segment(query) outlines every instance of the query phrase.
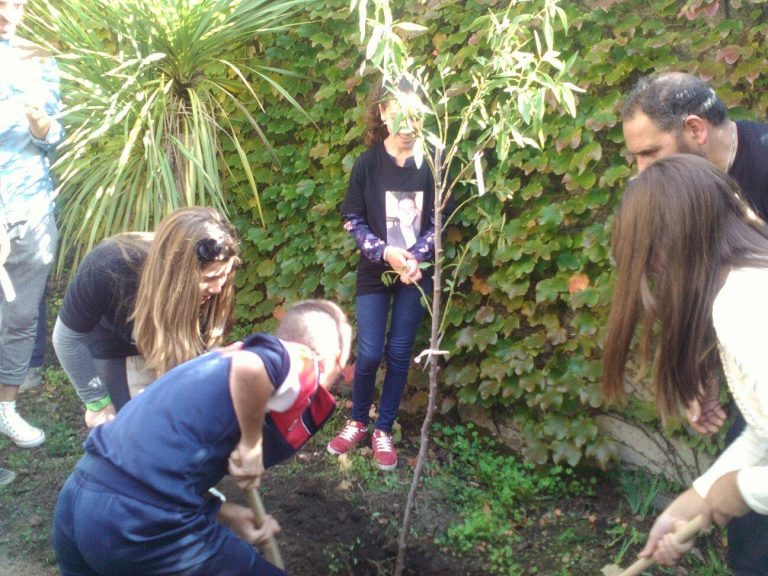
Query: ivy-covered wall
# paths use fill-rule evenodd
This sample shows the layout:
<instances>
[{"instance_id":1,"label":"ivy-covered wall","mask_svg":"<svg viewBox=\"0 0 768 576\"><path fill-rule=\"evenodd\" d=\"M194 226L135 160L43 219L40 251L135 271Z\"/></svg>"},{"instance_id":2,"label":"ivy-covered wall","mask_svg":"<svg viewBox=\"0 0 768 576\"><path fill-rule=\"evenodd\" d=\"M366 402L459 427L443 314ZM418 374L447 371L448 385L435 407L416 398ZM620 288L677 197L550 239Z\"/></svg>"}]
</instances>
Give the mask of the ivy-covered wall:
<instances>
[{"instance_id":1,"label":"ivy-covered wall","mask_svg":"<svg viewBox=\"0 0 768 576\"><path fill-rule=\"evenodd\" d=\"M470 258L462 267L460 290L442 348L453 351L444 372L442 394L461 403L478 404L512 420L524 434L526 456L539 463L551 459L577 464L584 456L604 464L616 455L614 442L598 433L595 417L603 408L599 390L600 346L611 286L608 233L612 210L631 171L624 153L619 113L623 96L639 76L657 71L684 70L708 79L737 118L764 118L768 102L768 71L764 49L768 27L765 2L744 0L679 2L674 0L563 1L572 28L557 43L566 58L578 52L573 81L587 91L579 97L577 118L553 116L545 127L550 142L544 150L525 149L512 154L511 169L490 169L485 181L494 191L462 208L446 235L448 262L460 246L470 243ZM259 62L292 70L300 76L280 80L308 111L313 123L288 106L273 105L260 118L281 162L274 167L254 134L248 153L259 186L266 227L261 227L254 198L245 192L244 175L233 164L229 180L233 216L243 236L245 268L239 273L238 314L243 330L271 328L274 309L286 301L315 296L338 299L351 314L354 308L354 245L341 228L339 209L353 161L362 150L362 110L370 77L357 74L361 58L356 14L349 14L349 0L323 0L306 13L306 23L254 49ZM403 3L402 18L428 26L429 32L409 40L426 66L437 54L452 54L457 68L475 52L467 24L502 3L494 0L431 0ZM649 403L634 402L626 413L644 423L654 422ZM413 374L411 392L424 386L425 376Z\"/></svg>"}]
</instances>

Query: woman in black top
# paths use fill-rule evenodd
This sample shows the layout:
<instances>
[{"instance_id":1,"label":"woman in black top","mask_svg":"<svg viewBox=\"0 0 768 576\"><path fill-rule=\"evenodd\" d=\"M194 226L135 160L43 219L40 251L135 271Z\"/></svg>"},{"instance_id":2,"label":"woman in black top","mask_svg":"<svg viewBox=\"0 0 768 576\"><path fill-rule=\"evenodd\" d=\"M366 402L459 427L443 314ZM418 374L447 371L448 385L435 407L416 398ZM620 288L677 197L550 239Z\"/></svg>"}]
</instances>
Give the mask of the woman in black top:
<instances>
[{"instance_id":1,"label":"woman in black top","mask_svg":"<svg viewBox=\"0 0 768 576\"><path fill-rule=\"evenodd\" d=\"M386 351L387 368L372 443L374 458L378 467L386 470L396 468L397 456L391 440L391 431L407 379L416 331L425 311L417 283L425 293L431 291L431 276L420 264L432 260L434 250L434 179L427 163L416 163L422 119L420 99L409 83L401 80L396 95L389 94L380 85L371 96L366 119L367 126L366 143L370 148L360 156L354 165L342 209L345 229L352 235L360 251L356 289L356 313L358 328L358 344L354 381L352 414L340 434L329 443L328 450L334 454L344 453L366 438L377 370ZM396 274L395 283L385 283L381 276L387 272ZM406 212L409 222L400 222ZM391 313L388 335L387 320ZM402 234L407 225L408 233Z\"/></svg>"},{"instance_id":2,"label":"woman in black top","mask_svg":"<svg viewBox=\"0 0 768 576\"><path fill-rule=\"evenodd\" d=\"M54 329L53 344L60 362L86 406L85 422L90 428L111 419L136 391L173 367L200 354L209 348L223 344L229 333L234 317L234 269L239 262L237 237L234 228L221 214L211 208L194 207L177 210L165 217L154 234L128 233L109 238L93 249L83 261L69 285Z\"/></svg>"}]
</instances>

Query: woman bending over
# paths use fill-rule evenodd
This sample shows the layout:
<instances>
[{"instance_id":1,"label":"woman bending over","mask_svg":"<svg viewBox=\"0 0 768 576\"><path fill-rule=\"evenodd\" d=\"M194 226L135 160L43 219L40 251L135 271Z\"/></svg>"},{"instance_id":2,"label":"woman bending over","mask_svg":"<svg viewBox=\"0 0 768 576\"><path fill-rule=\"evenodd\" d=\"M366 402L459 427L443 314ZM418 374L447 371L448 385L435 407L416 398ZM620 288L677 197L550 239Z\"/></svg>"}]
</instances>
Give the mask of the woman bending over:
<instances>
[{"instance_id":1,"label":"woman bending over","mask_svg":"<svg viewBox=\"0 0 768 576\"><path fill-rule=\"evenodd\" d=\"M640 324L640 351L644 362L654 361L652 381L662 421L704 396L701 384L721 365L729 387L748 424L744 432L721 455L718 460L659 516L640 555L651 556L661 564L674 564L693 544L677 544L672 535L683 523L702 513L720 525L751 510L768 515L768 356L763 335L768 325L768 228L745 208L737 184L704 158L678 154L655 162L630 183L621 203L613 225L611 244L616 266L617 280L604 351L604 390L607 399L624 399L624 374L635 329Z\"/></svg>"},{"instance_id":2,"label":"woman bending over","mask_svg":"<svg viewBox=\"0 0 768 576\"><path fill-rule=\"evenodd\" d=\"M238 241L234 228L221 214L211 208L193 207L176 210L164 218L154 234L126 233L109 238L93 249L83 261L68 287L53 333L53 345L60 362L86 406L85 421L90 428L113 418L116 411L147 384L173 367L223 343L228 335L234 319L234 269L238 263Z\"/></svg>"}]
</instances>

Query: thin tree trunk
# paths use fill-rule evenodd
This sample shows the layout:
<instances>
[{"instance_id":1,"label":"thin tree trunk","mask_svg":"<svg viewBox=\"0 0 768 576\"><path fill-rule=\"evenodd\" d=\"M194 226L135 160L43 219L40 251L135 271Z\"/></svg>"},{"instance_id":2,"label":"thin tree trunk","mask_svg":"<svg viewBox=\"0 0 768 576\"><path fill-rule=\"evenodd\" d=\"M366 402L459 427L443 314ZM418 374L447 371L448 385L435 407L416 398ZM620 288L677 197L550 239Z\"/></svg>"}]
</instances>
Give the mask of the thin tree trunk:
<instances>
[{"instance_id":1,"label":"thin tree trunk","mask_svg":"<svg viewBox=\"0 0 768 576\"><path fill-rule=\"evenodd\" d=\"M435 411L438 388L439 370L439 356L429 354L426 359L430 364L429 389L428 402L425 417L422 424L420 438L420 446L411 486L408 494L398 546L398 553L394 576L402 576L405 567L407 546L410 529L411 519L421 475L426 462L426 458L429 445L429 434ZM433 289L431 333L429 346L432 351L436 351L439 344L439 336L442 284L441 276L442 246L441 236L442 228L442 211L441 207L443 194L442 169L442 156L440 148L435 151L434 163L435 169L434 219L435 224Z\"/></svg>"}]
</instances>

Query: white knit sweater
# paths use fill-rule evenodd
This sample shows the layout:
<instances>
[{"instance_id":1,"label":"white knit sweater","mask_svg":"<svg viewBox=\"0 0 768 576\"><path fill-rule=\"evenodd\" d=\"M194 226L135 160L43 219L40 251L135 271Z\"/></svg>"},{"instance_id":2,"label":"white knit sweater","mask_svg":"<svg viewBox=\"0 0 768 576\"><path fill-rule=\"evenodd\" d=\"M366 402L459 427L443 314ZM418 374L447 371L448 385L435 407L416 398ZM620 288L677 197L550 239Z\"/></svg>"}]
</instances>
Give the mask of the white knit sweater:
<instances>
[{"instance_id":1,"label":"white knit sweater","mask_svg":"<svg viewBox=\"0 0 768 576\"><path fill-rule=\"evenodd\" d=\"M742 496L751 509L762 514L768 514L768 336L768 269L744 268L731 271L723 287L716 297L713 307L713 322L718 340L720 356L730 390L747 422L746 430L727 448L706 473L696 480L693 486L699 495L705 496L716 480L730 471L738 470L737 483Z\"/></svg>"}]
</instances>

